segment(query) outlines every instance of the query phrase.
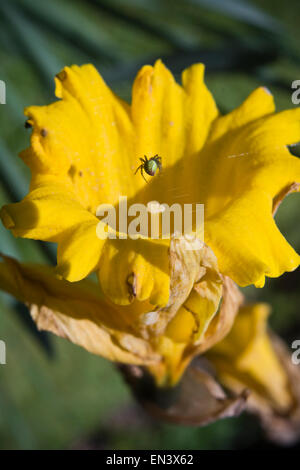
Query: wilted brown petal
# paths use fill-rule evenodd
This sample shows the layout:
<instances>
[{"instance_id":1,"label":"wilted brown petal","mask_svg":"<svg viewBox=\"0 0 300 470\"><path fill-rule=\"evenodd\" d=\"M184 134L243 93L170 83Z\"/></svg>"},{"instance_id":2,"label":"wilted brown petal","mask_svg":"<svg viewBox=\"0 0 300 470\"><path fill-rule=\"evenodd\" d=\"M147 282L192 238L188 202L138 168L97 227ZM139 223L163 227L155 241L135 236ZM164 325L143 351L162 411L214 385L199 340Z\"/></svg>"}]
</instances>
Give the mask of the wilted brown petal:
<instances>
[{"instance_id":1,"label":"wilted brown petal","mask_svg":"<svg viewBox=\"0 0 300 470\"><path fill-rule=\"evenodd\" d=\"M81 281L77 283L70 283L56 278L51 267L36 265L22 264L12 258L3 256L3 261L0 265L0 283L3 288L23 302L29 305L31 314L39 329L50 331L79 345L91 352L105 357L111 360L142 364L149 364L160 360L160 356L152 349L150 343L137 336L134 327L134 323L125 310L120 309L106 301L101 294L97 285L89 281Z\"/></svg>"},{"instance_id":2,"label":"wilted brown petal","mask_svg":"<svg viewBox=\"0 0 300 470\"><path fill-rule=\"evenodd\" d=\"M150 415L158 419L172 423L190 426L200 426L205 425L222 418L236 416L240 414L245 408L248 394L247 389L238 395L226 395L224 391L216 381L211 372L205 359L196 358L186 371L177 389L172 388L160 390L158 395L149 393L151 387L145 376L141 375L140 369L135 366L122 366L123 373L133 389L141 404ZM147 389L147 394L145 394L142 381ZM144 398L148 395L148 399Z\"/></svg>"},{"instance_id":3,"label":"wilted brown petal","mask_svg":"<svg viewBox=\"0 0 300 470\"><path fill-rule=\"evenodd\" d=\"M222 302L218 314L214 317L205 334L203 340L197 349L197 354L201 354L209 349L224 338L230 331L240 307L244 301L244 296L233 281L229 277L225 276L223 279L223 285Z\"/></svg>"},{"instance_id":4,"label":"wilted brown petal","mask_svg":"<svg viewBox=\"0 0 300 470\"><path fill-rule=\"evenodd\" d=\"M161 335L163 334L168 324L176 314L188 297L192 290L195 283L206 271L205 267L201 266L201 262L207 247L201 242L199 250L189 250L190 242L183 237L179 238L171 238L169 253L170 259L170 295L168 303L164 308L157 310L157 321L147 327L150 334Z\"/></svg>"}]
</instances>

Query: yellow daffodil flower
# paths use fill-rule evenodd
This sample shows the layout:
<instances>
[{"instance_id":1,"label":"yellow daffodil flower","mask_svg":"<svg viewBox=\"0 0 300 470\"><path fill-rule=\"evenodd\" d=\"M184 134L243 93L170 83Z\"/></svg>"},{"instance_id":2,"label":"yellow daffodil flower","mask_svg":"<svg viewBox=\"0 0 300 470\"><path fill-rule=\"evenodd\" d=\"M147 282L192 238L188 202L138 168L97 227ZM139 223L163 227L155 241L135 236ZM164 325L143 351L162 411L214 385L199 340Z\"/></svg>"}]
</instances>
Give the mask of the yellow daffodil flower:
<instances>
[{"instance_id":1,"label":"yellow daffodil flower","mask_svg":"<svg viewBox=\"0 0 300 470\"><path fill-rule=\"evenodd\" d=\"M204 65L196 64L183 72L181 86L159 60L153 67L145 66L139 72L133 86L131 106L112 93L92 65L66 67L56 77L56 96L60 99L48 106L26 108L25 113L32 128L31 146L20 154L32 174L29 194L20 203L4 205L0 214L4 225L16 236L54 242L58 244L57 265L55 269L33 265L23 265L6 256L0 266L0 287L30 305L32 315L39 328L51 331L111 360L145 366L159 385L175 385L193 357L208 350L223 339L230 330L242 300L235 284L263 286L266 275L274 277L298 267L300 258L276 227L272 214L286 193L299 190L300 161L289 153L287 146L300 140L300 109L276 113L272 96L264 87L254 91L239 108L221 117L212 96L204 83ZM96 214L100 203L117 207L122 196L127 196L128 204L157 202L161 204L205 204L205 234L197 249L190 249L190 238L171 236L166 239L103 239L96 234L106 229ZM161 171L150 176L147 183L137 169L143 156L150 158L156 155L161 158ZM97 271L99 283L85 278Z\"/></svg>"},{"instance_id":2,"label":"yellow daffodil flower","mask_svg":"<svg viewBox=\"0 0 300 470\"><path fill-rule=\"evenodd\" d=\"M120 196L127 195L129 204L156 201L168 204L203 203L205 208L205 242L216 256L220 273L229 277L242 286L253 284L263 287L265 276L276 277L299 266L299 256L286 241L276 226L272 216L273 203L278 196L300 181L300 160L289 153L287 146L300 140L300 108L275 114L273 96L264 88L257 88L241 106L225 116L220 116L216 105L203 80L204 65L196 64L183 72L181 85L177 84L172 75L158 60L154 66L144 66L139 72L133 85L131 106L115 96L92 65L66 67L56 77L56 96L60 99L49 106L30 106L25 113L33 130L30 147L21 154L21 158L30 168L32 176L29 194L20 203L7 205L2 208L1 217L5 226L17 236L54 242L58 243L57 272L65 279L72 282L81 280L96 270L103 292L113 302L123 305L130 304L133 300L148 301L157 308L166 307L170 296L169 243L158 240L102 240L95 235L99 220L95 214L99 203L117 205ZM153 176L148 183L135 171L144 155L149 157L160 155L162 164L161 174Z\"/></svg>"}]
</instances>

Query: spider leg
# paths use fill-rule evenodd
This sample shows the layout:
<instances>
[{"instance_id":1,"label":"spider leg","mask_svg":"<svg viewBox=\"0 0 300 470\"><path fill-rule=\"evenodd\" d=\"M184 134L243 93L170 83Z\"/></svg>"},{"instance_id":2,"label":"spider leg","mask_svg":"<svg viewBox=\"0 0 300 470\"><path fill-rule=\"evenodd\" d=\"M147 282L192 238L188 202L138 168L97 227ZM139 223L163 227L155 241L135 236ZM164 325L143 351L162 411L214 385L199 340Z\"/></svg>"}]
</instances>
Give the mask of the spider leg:
<instances>
[{"instance_id":1,"label":"spider leg","mask_svg":"<svg viewBox=\"0 0 300 470\"><path fill-rule=\"evenodd\" d=\"M143 166L141 169L141 174L143 178L146 182L147 184L148 182L145 177L143 171Z\"/></svg>"},{"instance_id":2,"label":"spider leg","mask_svg":"<svg viewBox=\"0 0 300 470\"><path fill-rule=\"evenodd\" d=\"M134 174L136 174L140 168L141 169L143 166L144 165L140 165L136 170Z\"/></svg>"}]
</instances>

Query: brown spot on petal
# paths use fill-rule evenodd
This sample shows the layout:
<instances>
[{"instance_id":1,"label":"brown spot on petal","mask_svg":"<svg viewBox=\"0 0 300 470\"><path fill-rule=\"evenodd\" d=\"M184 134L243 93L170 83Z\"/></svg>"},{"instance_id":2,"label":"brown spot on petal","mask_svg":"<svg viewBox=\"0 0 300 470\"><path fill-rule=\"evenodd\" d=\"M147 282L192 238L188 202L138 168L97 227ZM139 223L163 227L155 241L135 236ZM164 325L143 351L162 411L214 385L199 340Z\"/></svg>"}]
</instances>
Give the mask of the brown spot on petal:
<instances>
[{"instance_id":1,"label":"brown spot on petal","mask_svg":"<svg viewBox=\"0 0 300 470\"><path fill-rule=\"evenodd\" d=\"M43 128L40 133L42 137L46 137L48 135L48 131L47 130Z\"/></svg>"},{"instance_id":2,"label":"brown spot on petal","mask_svg":"<svg viewBox=\"0 0 300 470\"><path fill-rule=\"evenodd\" d=\"M135 273L131 273L127 278L127 282L126 280L128 286L130 297L131 301L132 299L132 298L136 297L137 293L137 281Z\"/></svg>"},{"instance_id":3,"label":"brown spot on petal","mask_svg":"<svg viewBox=\"0 0 300 470\"><path fill-rule=\"evenodd\" d=\"M189 312L193 316L195 323L195 328L193 332L193 333L197 333L199 331L200 327L200 323L199 319L197 315L193 310L189 308L185 305L183 305L183 308Z\"/></svg>"},{"instance_id":4,"label":"brown spot on petal","mask_svg":"<svg viewBox=\"0 0 300 470\"><path fill-rule=\"evenodd\" d=\"M56 73L56 78L57 78L61 81L65 80L67 78L67 74L65 70L62 70L62 71L57 74Z\"/></svg>"},{"instance_id":5,"label":"brown spot on petal","mask_svg":"<svg viewBox=\"0 0 300 470\"><path fill-rule=\"evenodd\" d=\"M76 169L75 165L71 165L68 171L68 175L69 175L71 179L74 179L76 173Z\"/></svg>"}]
</instances>

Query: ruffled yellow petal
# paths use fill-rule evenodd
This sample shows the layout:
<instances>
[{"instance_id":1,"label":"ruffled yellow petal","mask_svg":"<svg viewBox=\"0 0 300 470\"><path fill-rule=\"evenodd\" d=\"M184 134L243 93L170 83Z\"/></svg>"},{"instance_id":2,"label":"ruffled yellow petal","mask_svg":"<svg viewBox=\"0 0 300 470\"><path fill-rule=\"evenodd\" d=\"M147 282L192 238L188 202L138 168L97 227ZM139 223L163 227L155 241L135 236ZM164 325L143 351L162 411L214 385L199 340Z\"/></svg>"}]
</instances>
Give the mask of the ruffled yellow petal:
<instances>
[{"instance_id":1,"label":"ruffled yellow petal","mask_svg":"<svg viewBox=\"0 0 300 470\"><path fill-rule=\"evenodd\" d=\"M161 62L157 61L154 67L148 66L143 67L138 74L134 83L132 97L132 117L136 135L136 146L137 156L142 155L152 156L158 153L162 158L163 169L173 165L183 157L188 158L196 153L203 147L212 122L217 117L218 113L214 100L204 83L204 68L203 64L197 64L184 71L182 77L183 87L177 84L172 75Z\"/></svg>"},{"instance_id":2,"label":"ruffled yellow petal","mask_svg":"<svg viewBox=\"0 0 300 470\"><path fill-rule=\"evenodd\" d=\"M205 68L203 64L196 64L183 71L182 82L184 90L186 94L184 114L185 116L185 129L186 135L185 154L185 158L198 153L205 144L208 135L210 131L210 127L219 114L216 104L210 92L207 88L204 81L204 76Z\"/></svg>"},{"instance_id":3,"label":"ruffled yellow petal","mask_svg":"<svg viewBox=\"0 0 300 470\"><path fill-rule=\"evenodd\" d=\"M19 203L6 205L1 210L0 215L5 226L11 230L15 236L56 242L58 246L57 263L57 273L70 281L75 281L83 279L96 269L99 264L102 248L105 241L98 238L96 231L99 221L97 217L84 209L70 189L66 195L66 187L58 182L39 186L34 189Z\"/></svg>"},{"instance_id":4,"label":"ruffled yellow petal","mask_svg":"<svg viewBox=\"0 0 300 470\"><path fill-rule=\"evenodd\" d=\"M62 236L58 244L57 257L57 266L56 273L71 282L78 281L87 277L92 272L99 268L99 265L102 251L105 240L101 240L95 235L98 223L97 220L92 220L85 222L83 222L76 227L73 227Z\"/></svg>"},{"instance_id":5,"label":"ruffled yellow petal","mask_svg":"<svg viewBox=\"0 0 300 470\"><path fill-rule=\"evenodd\" d=\"M134 137L129 108L127 104L115 96L106 85L101 77L92 65L66 67L56 77L56 95L60 100L48 106L34 106L26 109L25 113L33 127L33 131L31 139L31 147L20 155L30 167L33 174L40 173L58 175L65 178L71 183L80 203L87 209L94 213L101 202L115 204L120 194L127 194L129 198L134 190L134 180L133 175L135 160L133 156Z\"/></svg>"},{"instance_id":6,"label":"ruffled yellow petal","mask_svg":"<svg viewBox=\"0 0 300 470\"><path fill-rule=\"evenodd\" d=\"M144 155L150 157L157 154L162 157L162 171L157 177L150 179L148 186L144 183L129 204L137 201L146 204L150 201L158 201L162 204L166 203L170 206L175 203L179 203L183 209L183 203L204 202L199 195L199 172L195 173L195 160L199 160L199 153L204 146L212 124L219 114L214 99L204 83L204 64L196 64L184 71L182 75L182 86L176 83L174 78L159 59L154 66L144 66L137 75L134 83L132 95L132 116L136 137L137 156ZM135 164L139 165L138 157Z\"/></svg>"},{"instance_id":7,"label":"ruffled yellow petal","mask_svg":"<svg viewBox=\"0 0 300 470\"><path fill-rule=\"evenodd\" d=\"M58 242L63 234L71 228L86 222L98 222L97 218L89 212L78 202L76 197L65 185L52 181L50 184L41 186L34 189L19 203L5 205L1 210L0 215L3 222L6 228L11 229L14 235L27 238Z\"/></svg>"},{"instance_id":8,"label":"ruffled yellow petal","mask_svg":"<svg viewBox=\"0 0 300 470\"><path fill-rule=\"evenodd\" d=\"M221 272L232 278L241 286L253 283L257 286L263 286L265 276L276 277L287 271L291 271L298 267L300 258L290 246L279 232L271 215L273 211L273 204L284 189L300 181L300 160L290 154L286 146L300 140L300 110L297 109L276 114L270 114L240 127L239 122L244 123L239 109L239 120L233 128L233 118L227 120L228 130L224 129L226 118L216 119L204 152L207 160L212 153L215 157L206 168L206 177L210 185L205 187L206 199L205 241L213 250L217 257ZM245 105L245 112L249 108Z\"/></svg>"},{"instance_id":9,"label":"ruffled yellow petal","mask_svg":"<svg viewBox=\"0 0 300 470\"><path fill-rule=\"evenodd\" d=\"M132 93L132 105L131 109L132 119L135 131L136 147L136 163L138 167L138 157L146 155L149 158L157 154L162 156L162 161L163 167L169 166L178 160L182 155L184 148L183 132L184 120L183 105L184 107L184 93L182 89L175 81L172 75L159 60L154 67L150 66L144 66L139 72L134 83Z\"/></svg>"},{"instance_id":10,"label":"ruffled yellow petal","mask_svg":"<svg viewBox=\"0 0 300 470\"><path fill-rule=\"evenodd\" d=\"M275 105L273 96L266 87L259 87L250 94L242 104L231 112L217 119L214 123L213 139L217 139L221 137L229 131L245 125L258 119L266 116L275 112Z\"/></svg>"},{"instance_id":11,"label":"ruffled yellow petal","mask_svg":"<svg viewBox=\"0 0 300 470\"><path fill-rule=\"evenodd\" d=\"M277 228L272 216L272 200L266 192L261 190L245 191L244 196L232 202L224 211L207 221L205 235L208 244L213 247L219 263L221 272L224 272L241 286L255 283L257 287L263 287L265 280L265 275L272 277L280 276L283 272L294 270L298 265L300 260L299 256L288 243Z\"/></svg>"}]
</instances>

